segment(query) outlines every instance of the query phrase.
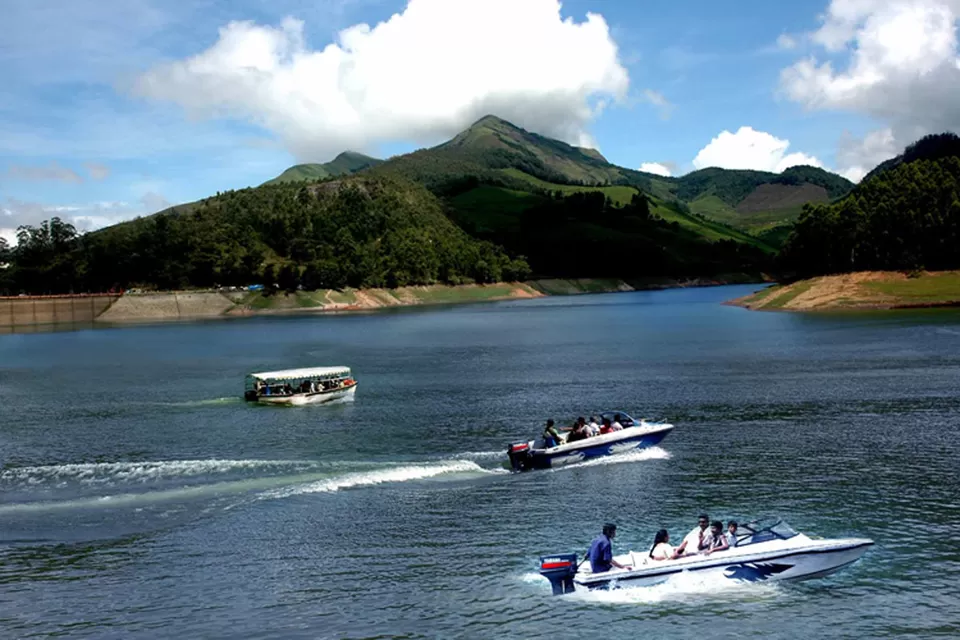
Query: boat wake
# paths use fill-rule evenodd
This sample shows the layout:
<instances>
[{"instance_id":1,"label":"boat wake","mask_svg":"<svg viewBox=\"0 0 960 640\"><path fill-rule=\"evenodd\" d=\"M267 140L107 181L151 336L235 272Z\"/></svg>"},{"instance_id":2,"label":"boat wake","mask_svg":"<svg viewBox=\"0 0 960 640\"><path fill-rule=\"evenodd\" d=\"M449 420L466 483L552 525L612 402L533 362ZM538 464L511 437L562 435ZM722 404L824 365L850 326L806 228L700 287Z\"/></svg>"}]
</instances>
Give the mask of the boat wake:
<instances>
[{"instance_id":1,"label":"boat wake","mask_svg":"<svg viewBox=\"0 0 960 640\"><path fill-rule=\"evenodd\" d=\"M639 450L633 449L627 452L615 454L608 456L570 464L549 469L548 471L557 472L598 466L654 460L667 460L673 456L668 451L658 446L655 446Z\"/></svg>"},{"instance_id":2,"label":"boat wake","mask_svg":"<svg viewBox=\"0 0 960 640\"><path fill-rule=\"evenodd\" d=\"M771 598L781 593L782 586L775 583L761 583L712 578L707 576L684 572L672 577L662 583L651 586L624 587L610 590L579 590L559 597L586 604L611 605L639 605L664 603L689 604L700 604L704 599L719 600L735 600ZM538 573L527 573L522 576L522 581L542 588L545 593L550 593L550 582Z\"/></svg>"},{"instance_id":3,"label":"boat wake","mask_svg":"<svg viewBox=\"0 0 960 640\"><path fill-rule=\"evenodd\" d=\"M263 499L275 499L314 493L328 493L350 488L370 486L388 483L394 483L424 479L451 474L466 475L479 475L491 473L474 462L466 460L454 460L444 462L402 466L392 468L346 474L338 477L328 478L305 484L277 489L262 493L259 497Z\"/></svg>"},{"instance_id":4,"label":"boat wake","mask_svg":"<svg viewBox=\"0 0 960 640\"><path fill-rule=\"evenodd\" d=\"M341 461L323 462L303 460L201 460L84 463L7 468L0 472L0 492L4 497L0 507L0 517L77 509L145 508L167 503L182 503L199 500L232 508L248 500L280 499L298 495L333 492L348 489L434 478L439 476L465 478L494 473L469 460L443 460L408 464Z\"/></svg>"}]
</instances>

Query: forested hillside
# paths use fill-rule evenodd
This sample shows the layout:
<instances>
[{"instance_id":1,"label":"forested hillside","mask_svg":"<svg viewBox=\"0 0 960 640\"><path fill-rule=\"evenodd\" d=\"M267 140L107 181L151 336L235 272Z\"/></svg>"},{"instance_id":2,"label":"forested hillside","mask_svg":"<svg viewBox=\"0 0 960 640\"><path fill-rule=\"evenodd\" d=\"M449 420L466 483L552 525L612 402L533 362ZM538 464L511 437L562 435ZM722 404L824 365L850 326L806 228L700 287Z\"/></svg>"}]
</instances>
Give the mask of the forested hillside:
<instances>
[{"instance_id":1,"label":"forested hillside","mask_svg":"<svg viewBox=\"0 0 960 640\"><path fill-rule=\"evenodd\" d=\"M531 274L540 277L716 276L720 274L768 272L785 228L806 201L827 201L846 192L849 182L813 167L798 167L779 174L708 169L679 178L665 178L612 165L600 154L529 132L489 115L444 144L382 161L347 151L326 164L297 165L260 187L229 192L81 236L58 220L23 230L0 283L6 292L96 291L129 286L172 288L276 282L283 287L367 287L516 279Z\"/></svg>"},{"instance_id":2,"label":"forested hillside","mask_svg":"<svg viewBox=\"0 0 960 640\"><path fill-rule=\"evenodd\" d=\"M926 137L908 148L901 156L883 164L859 185L849 196L834 204L807 206L788 239L781 255L782 269L798 276L805 276L863 270L893 270L950 269L960 267L960 140L952 133Z\"/></svg>"},{"instance_id":3,"label":"forested hillside","mask_svg":"<svg viewBox=\"0 0 960 640\"><path fill-rule=\"evenodd\" d=\"M445 216L440 202L422 186L398 179L365 177L336 180L317 184L278 184L224 193L196 204L189 213L170 213L139 219L78 237L74 229L56 219L37 228L22 228L11 268L7 270L8 288L36 293L107 290L113 287L149 285L164 289L218 285L278 284L283 288L389 287L433 283L488 282L526 278L530 270L523 259L512 259L492 243L472 239Z\"/></svg>"}]
</instances>

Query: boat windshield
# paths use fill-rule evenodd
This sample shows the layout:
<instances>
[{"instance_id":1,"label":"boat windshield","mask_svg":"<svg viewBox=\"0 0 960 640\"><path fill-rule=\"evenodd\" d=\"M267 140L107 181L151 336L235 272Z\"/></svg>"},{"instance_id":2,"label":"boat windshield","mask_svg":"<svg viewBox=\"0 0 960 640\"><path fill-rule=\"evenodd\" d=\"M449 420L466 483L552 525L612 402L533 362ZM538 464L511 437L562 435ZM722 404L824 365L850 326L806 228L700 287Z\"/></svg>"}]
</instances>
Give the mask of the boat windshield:
<instances>
[{"instance_id":1,"label":"boat windshield","mask_svg":"<svg viewBox=\"0 0 960 640\"><path fill-rule=\"evenodd\" d=\"M783 520L778 518L764 518L740 526L738 546L762 542L779 539L786 540L798 535L798 532Z\"/></svg>"},{"instance_id":2,"label":"boat windshield","mask_svg":"<svg viewBox=\"0 0 960 640\"><path fill-rule=\"evenodd\" d=\"M630 426L639 424L639 421L634 420L630 415L623 411L607 411L599 413L600 420L608 419L612 422L618 413L620 416L620 422L622 426Z\"/></svg>"}]
</instances>

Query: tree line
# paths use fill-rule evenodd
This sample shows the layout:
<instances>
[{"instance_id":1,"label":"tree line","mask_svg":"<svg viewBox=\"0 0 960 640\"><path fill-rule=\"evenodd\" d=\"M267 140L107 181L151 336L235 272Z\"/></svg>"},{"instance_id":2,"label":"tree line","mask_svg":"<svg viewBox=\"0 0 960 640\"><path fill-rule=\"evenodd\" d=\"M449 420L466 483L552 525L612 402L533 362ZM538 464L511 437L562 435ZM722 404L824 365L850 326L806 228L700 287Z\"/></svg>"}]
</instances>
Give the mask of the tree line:
<instances>
[{"instance_id":1,"label":"tree line","mask_svg":"<svg viewBox=\"0 0 960 640\"><path fill-rule=\"evenodd\" d=\"M889 270L952 269L960 267L960 165L960 137L947 134L925 138L909 149L907 155L916 159L910 162L890 161L886 169L868 178L849 196L833 204L807 205L787 239L780 256L780 267L784 273L799 277L864 270ZM932 150L934 157L918 157L917 146Z\"/></svg>"},{"instance_id":2,"label":"tree line","mask_svg":"<svg viewBox=\"0 0 960 640\"><path fill-rule=\"evenodd\" d=\"M500 246L471 238L445 216L439 201L421 186L388 177L340 179L318 184L278 184L223 193L195 204L82 235L59 218L20 228L16 247L0 246L0 290L6 293L69 293L145 287L161 289L262 284L294 289L390 287L439 283L455 284L525 279L530 270L523 256L510 257Z\"/></svg>"}]
</instances>

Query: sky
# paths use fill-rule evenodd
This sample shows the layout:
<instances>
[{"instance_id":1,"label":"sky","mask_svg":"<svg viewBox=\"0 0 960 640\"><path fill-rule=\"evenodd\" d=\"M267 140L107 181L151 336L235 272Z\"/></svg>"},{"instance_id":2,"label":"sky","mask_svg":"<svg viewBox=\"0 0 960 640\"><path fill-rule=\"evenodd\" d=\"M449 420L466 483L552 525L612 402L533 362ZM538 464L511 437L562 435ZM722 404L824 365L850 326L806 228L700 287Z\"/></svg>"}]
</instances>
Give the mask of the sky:
<instances>
[{"instance_id":1,"label":"sky","mask_svg":"<svg viewBox=\"0 0 960 640\"><path fill-rule=\"evenodd\" d=\"M960 0L674 0L198 0L4 0L0 33L0 236L12 241L18 225L34 225L55 215L86 231L231 189L257 185L299 162L326 162L347 148L384 158L442 142L486 114L498 115L526 129L599 150L613 164L675 177L708 166L779 171L799 163L820 166L855 180L923 135L960 129L960 51L957 40Z\"/></svg>"}]
</instances>

